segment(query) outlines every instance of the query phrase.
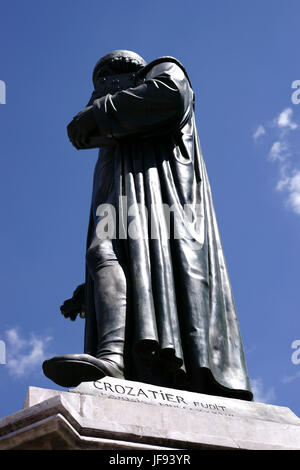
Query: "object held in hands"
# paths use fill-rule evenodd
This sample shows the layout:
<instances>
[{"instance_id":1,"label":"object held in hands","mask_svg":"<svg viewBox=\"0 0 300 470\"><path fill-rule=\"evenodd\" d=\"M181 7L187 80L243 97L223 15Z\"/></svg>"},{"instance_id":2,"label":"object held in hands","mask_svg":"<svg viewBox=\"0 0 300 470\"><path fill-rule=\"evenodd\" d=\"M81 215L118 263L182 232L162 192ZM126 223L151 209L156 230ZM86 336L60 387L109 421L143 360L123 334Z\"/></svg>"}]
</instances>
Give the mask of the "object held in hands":
<instances>
[{"instance_id":1,"label":"object held in hands","mask_svg":"<svg viewBox=\"0 0 300 470\"><path fill-rule=\"evenodd\" d=\"M60 308L61 312L65 318L70 318L74 322L79 314L81 318L85 318L85 284L80 284L75 290L73 294L72 298L66 300Z\"/></svg>"}]
</instances>

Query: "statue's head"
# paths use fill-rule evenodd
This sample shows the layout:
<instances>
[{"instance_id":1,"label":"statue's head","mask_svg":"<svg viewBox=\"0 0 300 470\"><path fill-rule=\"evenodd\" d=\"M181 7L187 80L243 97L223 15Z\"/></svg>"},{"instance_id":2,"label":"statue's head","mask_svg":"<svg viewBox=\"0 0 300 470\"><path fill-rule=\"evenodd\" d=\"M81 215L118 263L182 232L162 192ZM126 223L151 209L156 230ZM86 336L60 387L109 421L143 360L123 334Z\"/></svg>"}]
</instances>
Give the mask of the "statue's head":
<instances>
[{"instance_id":1,"label":"statue's head","mask_svg":"<svg viewBox=\"0 0 300 470\"><path fill-rule=\"evenodd\" d=\"M136 53L131 51L125 50L115 50L104 56L96 63L93 73L93 82L95 87L99 78L104 77L126 73L127 74L136 72L140 69L146 65L146 61L140 56Z\"/></svg>"}]
</instances>

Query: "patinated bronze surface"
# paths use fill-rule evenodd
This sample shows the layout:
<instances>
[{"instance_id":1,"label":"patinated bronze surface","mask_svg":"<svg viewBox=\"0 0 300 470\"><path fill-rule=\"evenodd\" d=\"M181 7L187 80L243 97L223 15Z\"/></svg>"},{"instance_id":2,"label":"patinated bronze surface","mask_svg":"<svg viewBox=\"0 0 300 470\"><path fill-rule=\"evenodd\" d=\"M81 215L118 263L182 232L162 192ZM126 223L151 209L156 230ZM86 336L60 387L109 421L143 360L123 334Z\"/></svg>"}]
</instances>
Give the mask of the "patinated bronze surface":
<instances>
[{"instance_id":1,"label":"patinated bronze surface","mask_svg":"<svg viewBox=\"0 0 300 470\"><path fill-rule=\"evenodd\" d=\"M194 95L189 78L184 68L176 59L169 57L160 58L148 64L137 54L127 51L114 51L101 59L96 65L93 75L94 91L87 107L76 116L68 126L68 136L76 149L100 148L98 160L95 167L89 228L87 237L86 276L85 282L61 308L63 314L74 320L78 313L85 314L85 354L69 354L47 360L43 365L45 375L63 386L74 386L83 381L95 380L106 375L192 391L251 400L252 397L232 292L223 253L208 179L196 129L194 110Z\"/></svg>"}]
</instances>

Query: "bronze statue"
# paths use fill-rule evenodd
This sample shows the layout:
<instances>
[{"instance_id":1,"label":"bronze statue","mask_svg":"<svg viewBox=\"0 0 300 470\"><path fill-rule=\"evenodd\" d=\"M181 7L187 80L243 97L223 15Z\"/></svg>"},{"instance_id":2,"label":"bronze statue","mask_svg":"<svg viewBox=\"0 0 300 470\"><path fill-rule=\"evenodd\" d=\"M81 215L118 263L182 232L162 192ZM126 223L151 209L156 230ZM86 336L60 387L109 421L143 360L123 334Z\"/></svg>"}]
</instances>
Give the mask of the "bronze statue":
<instances>
[{"instance_id":1,"label":"bronze statue","mask_svg":"<svg viewBox=\"0 0 300 470\"><path fill-rule=\"evenodd\" d=\"M251 392L233 297L220 239L209 183L198 138L194 113L194 94L187 72L179 61L171 57L162 57L147 64L138 54L118 49L97 61L93 74L94 91L87 107L76 116L68 126L68 136L76 149L100 148L98 160L95 167L89 227L87 241L85 284L78 287L72 298L60 308L65 317L75 319L78 313L85 316L85 343L84 354L68 354L47 360L43 365L45 375L60 385L68 387L75 386L84 381L94 381L106 375L203 393L253 400Z\"/></svg>"}]
</instances>

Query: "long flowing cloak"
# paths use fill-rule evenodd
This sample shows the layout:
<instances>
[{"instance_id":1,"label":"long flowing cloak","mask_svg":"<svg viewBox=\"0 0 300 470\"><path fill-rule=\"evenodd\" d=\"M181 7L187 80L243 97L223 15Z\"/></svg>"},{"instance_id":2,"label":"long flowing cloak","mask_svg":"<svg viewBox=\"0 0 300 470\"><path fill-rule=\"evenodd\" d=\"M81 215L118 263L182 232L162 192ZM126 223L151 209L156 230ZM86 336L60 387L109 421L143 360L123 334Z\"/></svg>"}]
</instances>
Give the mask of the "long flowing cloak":
<instances>
[{"instance_id":1,"label":"long flowing cloak","mask_svg":"<svg viewBox=\"0 0 300 470\"><path fill-rule=\"evenodd\" d=\"M114 200L118 215L118 235L124 245L130 276L131 299L128 306L127 335L127 378L194 391L251 400L252 396L232 291L223 252L208 178L196 128L194 112L194 94L188 77L183 67L176 59L169 58L148 64L143 82L136 87L103 96L94 102L94 111L98 126L98 131L104 142L111 140L112 145L104 145L100 152L95 171L93 196L87 246L94 231L95 213L99 204ZM86 270L86 306L85 353L96 355L97 333L92 279ZM109 191L98 192L101 179L101 159L109 163L110 171ZM108 174L102 180L107 180Z\"/></svg>"}]
</instances>

